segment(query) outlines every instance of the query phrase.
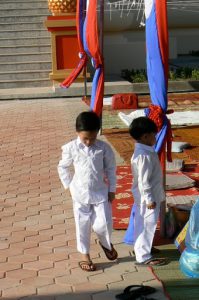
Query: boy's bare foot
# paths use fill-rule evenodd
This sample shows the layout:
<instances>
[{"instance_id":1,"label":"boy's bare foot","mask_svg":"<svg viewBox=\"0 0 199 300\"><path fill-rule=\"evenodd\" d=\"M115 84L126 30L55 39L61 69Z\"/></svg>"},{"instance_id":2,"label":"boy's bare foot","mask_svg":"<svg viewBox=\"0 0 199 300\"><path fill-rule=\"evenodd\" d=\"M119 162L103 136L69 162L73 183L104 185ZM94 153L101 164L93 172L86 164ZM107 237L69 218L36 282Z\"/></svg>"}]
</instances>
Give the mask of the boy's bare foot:
<instances>
[{"instance_id":1,"label":"boy's bare foot","mask_svg":"<svg viewBox=\"0 0 199 300\"><path fill-rule=\"evenodd\" d=\"M82 261L79 262L79 265L82 270L90 272L88 271L94 271L96 270L96 266L93 263L91 259L89 254L82 254Z\"/></svg>"}]
</instances>

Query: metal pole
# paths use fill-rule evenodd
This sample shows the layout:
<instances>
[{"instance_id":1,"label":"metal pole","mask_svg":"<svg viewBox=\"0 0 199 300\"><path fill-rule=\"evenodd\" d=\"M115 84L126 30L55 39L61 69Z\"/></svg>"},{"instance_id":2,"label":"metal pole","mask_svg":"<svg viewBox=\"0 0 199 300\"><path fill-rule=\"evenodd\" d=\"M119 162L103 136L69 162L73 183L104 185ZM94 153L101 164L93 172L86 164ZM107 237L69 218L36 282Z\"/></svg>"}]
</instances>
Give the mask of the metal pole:
<instances>
[{"instance_id":1,"label":"metal pole","mask_svg":"<svg viewBox=\"0 0 199 300\"><path fill-rule=\"evenodd\" d=\"M87 98L87 66L85 66L83 70L84 84L84 97L86 101Z\"/></svg>"},{"instance_id":2,"label":"metal pole","mask_svg":"<svg viewBox=\"0 0 199 300\"><path fill-rule=\"evenodd\" d=\"M161 203L160 214L160 235L161 237L165 237L166 235L166 199L165 201ZM166 23L167 32L165 34L165 39L167 42L165 45L166 48L167 46L167 53L169 53L169 47L168 30L168 26L167 7L167 0L166 0L162 2L162 6L164 6L165 10L162 10L165 12L162 17L164 18L164 22ZM163 169L164 173L163 176L164 180L165 194L166 194L166 157L166 143L165 141L164 148L164 152L163 157L164 155L163 162ZM165 62L166 68L168 71L168 55L167 58ZM167 80L167 84L168 86L168 82Z\"/></svg>"},{"instance_id":3,"label":"metal pole","mask_svg":"<svg viewBox=\"0 0 199 300\"><path fill-rule=\"evenodd\" d=\"M166 235L166 226L165 222L166 212L166 200L162 202L161 201L160 210L160 235L161 237L165 237ZM166 193L166 145L164 145L164 153L163 155L162 164L165 164L162 166L163 170L163 184L165 191L165 195Z\"/></svg>"},{"instance_id":4,"label":"metal pole","mask_svg":"<svg viewBox=\"0 0 199 300\"><path fill-rule=\"evenodd\" d=\"M104 49L104 0L100 0L100 7L99 24L99 36L100 50L102 58L103 61L104 57L103 59ZM101 121L101 126L100 133L102 136L102 112L100 117ZM103 69L104 67L104 61L102 62L103 64Z\"/></svg>"},{"instance_id":5,"label":"metal pole","mask_svg":"<svg viewBox=\"0 0 199 300\"><path fill-rule=\"evenodd\" d=\"M84 84L84 99L87 100L87 65L86 65L83 70ZM86 2L88 1L84 0L83 6L84 18L85 20L86 14L87 4Z\"/></svg>"},{"instance_id":6,"label":"metal pole","mask_svg":"<svg viewBox=\"0 0 199 300\"><path fill-rule=\"evenodd\" d=\"M104 39L104 0L100 0L100 17L99 21L100 27L99 25L100 29L99 27L100 43L100 49L102 57L103 57Z\"/></svg>"}]
</instances>

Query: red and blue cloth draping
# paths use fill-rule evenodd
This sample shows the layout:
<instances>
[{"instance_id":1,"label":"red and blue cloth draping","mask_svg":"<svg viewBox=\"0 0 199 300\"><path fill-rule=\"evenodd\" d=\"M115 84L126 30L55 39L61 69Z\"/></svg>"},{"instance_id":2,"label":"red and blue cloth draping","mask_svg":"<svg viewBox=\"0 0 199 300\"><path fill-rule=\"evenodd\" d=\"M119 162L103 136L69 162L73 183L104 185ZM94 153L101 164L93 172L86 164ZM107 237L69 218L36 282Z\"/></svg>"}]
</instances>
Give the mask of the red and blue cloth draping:
<instances>
[{"instance_id":1,"label":"red and blue cloth draping","mask_svg":"<svg viewBox=\"0 0 199 300\"><path fill-rule=\"evenodd\" d=\"M171 126L169 121L166 116L168 101L167 97L168 77L168 35L167 12L166 0L158 1L160 0L154 0L150 1L145 1L145 11L147 11L146 20L146 42L147 64L147 73L150 92L152 104L155 106L150 106L150 108L145 110L146 115L154 119L159 129L157 136L157 141L155 149L159 154L161 156L165 150L165 145L167 142L167 159L171 162Z\"/></svg>"},{"instance_id":2,"label":"red and blue cloth draping","mask_svg":"<svg viewBox=\"0 0 199 300\"><path fill-rule=\"evenodd\" d=\"M90 108L94 111L100 116L102 112L103 103L104 87L104 68L103 59L100 47L99 39L99 35L97 15L97 0L91 0L93 1L85 0L77 0L77 31L80 54L80 61L76 69L72 72L70 76L61 83L61 87L67 88L71 85L81 72L87 64L87 58L90 57L92 61L93 66L95 69L95 73L93 79L91 97L91 101Z\"/></svg>"}]
</instances>

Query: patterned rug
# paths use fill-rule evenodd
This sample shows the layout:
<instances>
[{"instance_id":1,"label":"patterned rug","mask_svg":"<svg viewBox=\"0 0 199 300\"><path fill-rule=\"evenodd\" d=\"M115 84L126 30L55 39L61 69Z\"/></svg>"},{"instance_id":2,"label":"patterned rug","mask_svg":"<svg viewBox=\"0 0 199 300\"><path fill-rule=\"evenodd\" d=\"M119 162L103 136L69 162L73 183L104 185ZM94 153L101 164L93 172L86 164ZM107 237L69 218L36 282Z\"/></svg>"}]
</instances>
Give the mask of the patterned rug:
<instances>
[{"instance_id":1,"label":"patterned rug","mask_svg":"<svg viewBox=\"0 0 199 300\"><path fill-rule=\"evenodd\" d=\"M174 136L173 141L184 142L190 143L191 147L186 149L180 153L173 153L172 155L173 159L180 159L184 160L185 164L199 164L199 125L194 127L173 128L172 131ZM127 128L112 128L112 129L108 126L107 129L103 128L103 133L107 139L112 145L124 160L127 165L130 164L130 160L134 149L134 141L130 136ZM112 125L114 124L112 121ZM108 124L108 120L107 123Z\"/></svg>"},{"instance_id":2,"label":"patterned rug","mask_svg":"<svg viewBox=\"0 0 199 300\"><path fill-rule=\"evenodd\" d=\"M132 180L131 168L129 164L125 166L117 166L117 179L116 198L113 202L112 206L113 216L113 229L126 229L129 222L129 218L134 200L131 192ZM171 190L167 191L166 194L167 198L170 199L174 198L177 199L176 196L199 196L199 165L195 164L196 165L185 165L184 171L177 174L180 176L184 174L189 177L196 181L196 186L188 188Z\"/></svg>"},{"instance_id":3,"label":"patterned rug","mask_svg":"<svg viewBox=\"0 0 199 300\"><path fill-rule=\"evenodd\" d=\"M116 199L112 202L113 222L113 228L116 229L126 229L128 225L131 208L134 201L133 202L133 197L131 192L132 180L131 170L130 166L118 166L117 169L117 178Z\"/></svg>"},{"instance_id":4,"label":"patterned rug","mask_svg":"<svg viewBox=\"0 0 199 300\"><path fill-rule=\"evenodd\" d=\"M133 202L133 198L131 192L132 177L130 167L130 161L134 148L134 142L128 133L128 129L118 116L118 110L112 110L110 106L105 106L103 112L103 120L102 133L119 154L124 161L125 166L118 166L117 171L117 183L116 198L113 204L113 223L115 229L126 229L128 224L131 209ZM192 146L180 153L172 153L173 159L182 159L185 165L183 173L196 181L196 187L185 189L167 191L167 196L170 197L187 196L198 195L199 181L199 126L191 127L172 128L174 137L174 141L181 141L189 143ZM199 104L199 93L193 94L169 94L169 107L178 110L185 110L187 107L195 109ZM139 99L139 107L147 107L149 103L149 96L141 96ZM129 113L129 110L123 110L124 113Z\"/></svg>"}]
</instances>

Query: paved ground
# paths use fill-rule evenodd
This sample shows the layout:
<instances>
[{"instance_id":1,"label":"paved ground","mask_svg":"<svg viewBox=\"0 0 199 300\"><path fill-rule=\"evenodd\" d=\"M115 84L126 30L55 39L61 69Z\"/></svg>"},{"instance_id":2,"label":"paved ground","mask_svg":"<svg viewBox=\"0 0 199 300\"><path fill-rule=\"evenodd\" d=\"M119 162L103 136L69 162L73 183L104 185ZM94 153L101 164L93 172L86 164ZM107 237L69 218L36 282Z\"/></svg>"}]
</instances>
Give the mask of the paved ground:
<instances>
[{"instance_id":1,"label":"paved ground","mask_svg":"<svg viewBox=\"0 0 199 300\"><path fill-rule=\"evenodd\" d=\"M0 299L22 299L49 300L54 299L59 300L63 299L68 300L111 300L128 285L142 283L156 287L157 291L154 298L160 300L166 299L163 294L161 285L147 268L135 268L132 249L122 243L123 231L114 231L113 236L113 241L119 253L119 258L117 262L108 262L96 241L96 236L92 235L92 246L91 255L97 266L97 271L90 273L84 272L78 267L79 255L76 250L74 223L70 195L64 191L59 181L56 168L61 152L60 146L75 136L74 121L80 111L87 109L86 105L77 99L55 99L43 100L11 101L1 101L0 106L0 137L1 141L0 152L0 215L1 219L0 226Z\"/></svg>"}]
</instances>

